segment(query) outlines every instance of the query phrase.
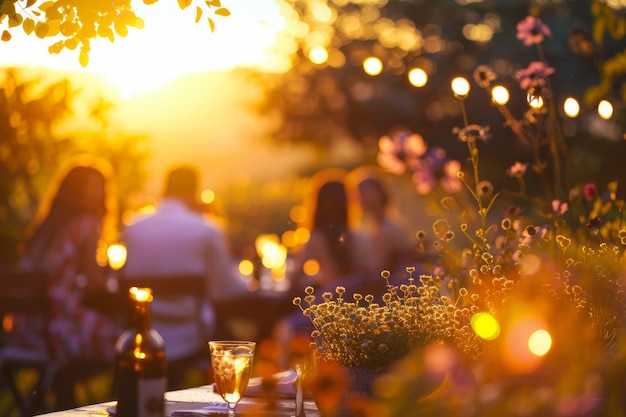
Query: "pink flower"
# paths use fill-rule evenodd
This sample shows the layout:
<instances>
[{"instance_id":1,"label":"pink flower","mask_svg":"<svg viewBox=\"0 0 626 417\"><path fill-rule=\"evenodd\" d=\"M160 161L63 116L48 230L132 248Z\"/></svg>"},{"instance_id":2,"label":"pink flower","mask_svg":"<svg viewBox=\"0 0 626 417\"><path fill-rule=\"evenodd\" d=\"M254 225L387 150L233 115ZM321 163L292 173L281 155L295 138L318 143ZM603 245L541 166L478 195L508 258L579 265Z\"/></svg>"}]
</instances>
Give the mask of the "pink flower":
<instances>
[{"instance_id":1,"label":"pink flower","mask_svg":"<svg viewBox=\"0 0 626 417\"><path fill-rule=\"evenodd\" d=\"M519 70L514 74L520 83L520 87L523 89L527 89L531 87L541 87L545 86L547 77L555 72L555 68L547 66L544 62L536 61L531 63L526 69Z\"/></svg>"},{"instance_id":2,"label":"pink flower","mask_svg":"<svg viewBox=\"0 0 626 417\"><path fill-rule=\"evenodd\" d=\"M556 199L552 201L552 209L555 214L561 215L568 211L568 203L566 202L562 202Z\"/></svg>"},{"instance_id":3,"label":"pink flower","mask_svg":"<svg viewBox=\"0 0 626 417\"><path fill-rule=\"evenodd\" d=\"M515 162L506 172L510 177L516 177L525 175L528 165L528 163Z\"/></svg>"},{"instance_id":4,"label":"pink flower","mask_svg":"<svg viewBox=\"0 0 626 417\"><path fill-rule=\"evenodd\" d=\"M598 196L598 192L597 187L595 183L587 183L583 188L583 190L584 196L587 201L591 201L596 197Z\"/></svg>"},{"instance_id":5,"label":"pink flower","mask_svg":"<svg viewBox=\"0 0 626 417\"><path fill-rule=\"evenodd\" d=\"M517 39L522 41L525 46L529 46L543 42L544 37L551 37L551 30L542 20L534 16L528 16L517 24Z\"/></svg>"},{"instance_id":6,"label":"pink flower","mask_svg":"<svg viewBox=\"0 0 626 417\"><path fill-rule=\"evenodd\" d=\"M385 135L379 139L379 152L377 158L379 163L385 170L398 175L404 173L407 167L411 168L419 162L419 158L426 152L427 146L421 135L409 132L401 132L391 136Z\"/></svg>"}]
</instances>

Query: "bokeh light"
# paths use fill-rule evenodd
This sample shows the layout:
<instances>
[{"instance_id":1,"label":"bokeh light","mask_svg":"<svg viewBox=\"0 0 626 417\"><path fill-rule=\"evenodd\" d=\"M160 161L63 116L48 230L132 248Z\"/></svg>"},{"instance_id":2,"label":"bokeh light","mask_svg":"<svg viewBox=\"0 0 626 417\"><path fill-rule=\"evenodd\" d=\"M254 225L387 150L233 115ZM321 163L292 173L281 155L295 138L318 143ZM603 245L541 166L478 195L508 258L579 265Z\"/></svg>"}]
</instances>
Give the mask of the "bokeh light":
<instances>
[{"instance_id":1,"label":"bokeh light","mask_svg":"<svg viewBox=\"0 0 626 417\"><path fill-rule=\"evenodd\" d=\"M564 112L567 116L571 118L575 118L579 115L580 111L580 106L578 102L575 98L571 97L569 97L564 101L563 108Z\"/></svg>"},{"instance_id":2,"label":"bokeh light","mask_svg":"<svg viewBox=\"0 0 626 417\"><path fill-rule=\"evenodd\" d=\"M493 340L497 338L500 334L501 330L500 325L496 319L490 314L485 312L480 312L473 315L471 319L471 325L474 330L478 336L486 340Z\"/></svg>"},{"instance_id":3,"label":"bokeh light","mask_svg":"<svg viewBox=\"0 0 626 417\"><path fill-rule=\"evenodd\" d=\"M409 71L408 75L408 79L411 85L418 87L422 87L426 85L428 81L428 76L426 72L421 68L414 68Z\"/></svg>"},{"instance_id":4,"label":"bokeh light","mask_svg":"<svg viewBox=\"0 0 626 417\"><path fill-rule=\"evenodd\" d=\"M538 356L543 356L547 354L551 348L552 344L552 340L551 336L549 332L543 329L539 329L532 334L529 338L528 343L529 350L534 354Z\"/></svg>"},{"instance_id":5,"label":"bokeh light","mask_svg":"<svg viewBox=\"0 0 626 417\"><path fill-rule=\"evenodd\" d=\"M607 100L601 100L598 104L597 110L600 117L606 120L610 119L613 115L614 109L613 110L613 105Z\"/></svg>"},{"instance_id":6,"label":"bokeh light","mask_svg":"<svg viewBox=\"0 0 626 417\"><path fill-rule=\"evenodd\" d=\"M527 101L530 107L534 108L535 109L539 109L543 107L544 103L544 101L542 97L537 95L528 94L527 97Z\"/></svg>"},{"instance_id":7,"label":"bokeh light","mask_svg":"<svg viewBox=\"0 0 626 417\"><path fill-rule=\"evenodd\" d=\"M456 98L466 98L469 93L470 89L470 85L467 79L461 77L457 77L452 80L451 85L452 90Z\"/></svg>"},{"instance_id":8,"label":"bokeh light","mask_svg":"<svg viewBox=\"0 0 626 417\"><path fill-rule=\"evenodd\" d=\"M363 64L363 68L366 74L373 76L379 75L382 71L383 67L382 61L378 58L374 57L369 57L364 60Z\"/></svg>"},{"instance_id":9,"label":"bokeh light","mask_svg":"<svg viewBox=\"0 0 626 417\"><path fill-rule=\"evenodd\" d=\"M111 244L107 249L107 257L109 266L114 270L118 270L122 268L126 261L127 254L127 250L125 246L121 244Z\"/></svg>"},{"instance_id":10,"label":"bokeh light","mask_svg":"<svg viewBox=\"0 0 626 417\"><path fill-rule=\"evenodd\" d=\"M503 341L505 342L501 345L503 364L511 371L519 373L526 373L531 372L536 369L541 364L543 357L536 353L546 349L547 338L544 332L546 327L542 318L534 315L522 315L507 326ZM531 349L531 338L532 340L532 350Z\"/></svg>"},{"instance_id":11,"label":"bokeh light","mask_svg":"<svg viewBox=\"0 0 626 417\"><path fill-rule=\"evenodd\" d=\"M320 269L320 266L318 261L314 259L309 259L304 263L303 267L303 271L305 275L310 276L314 276L318 274Z\"/></svg>"},{"instance_id":12,"label":"bokeh light","mask_svg":"<svg viewBox=\"0 0 626 417\"><path fill-rule=\"evenodd\" d=\"M201 201L205 204L210 204L214 202L215 198L215 194L213 190L209 189L204 189L201 193L201 197L200 195Z\"/></svg>"},{"instance_id":13,"label":"bokeh light","mask_svg":"<svg viewBox=\"0 0 626 417\"><path fill-rule=\"evenodd\" d=\"M495 85L492 89L491 93L493 101L498 104L503 105L507 104L510 98L510 94L507 88L503 86L499 85Z\"/></svg>"},{"instance_id":14,"label":"bokeh light","mask_svg":"<svg viewBox=\"0 0 626 417\"><path fill-rule=\"evenodd\" d=\"M254 267L253 262L247 259L243 259L245 260L240 261L238 267L240 274L246 276L251 276L254 272Z\"/></svg>"},{"instance_id":15,"label":"bokeh light","mask_svg":"<svg viewBox=\"0 0 626 417\"><path fill-rule=\"evenodd\" d=\"M325 63L328 59L328 52L326 48L320 47L313 47L309 52L309 60L314 63L319 65Z\"/></svg>"}]
</instances>

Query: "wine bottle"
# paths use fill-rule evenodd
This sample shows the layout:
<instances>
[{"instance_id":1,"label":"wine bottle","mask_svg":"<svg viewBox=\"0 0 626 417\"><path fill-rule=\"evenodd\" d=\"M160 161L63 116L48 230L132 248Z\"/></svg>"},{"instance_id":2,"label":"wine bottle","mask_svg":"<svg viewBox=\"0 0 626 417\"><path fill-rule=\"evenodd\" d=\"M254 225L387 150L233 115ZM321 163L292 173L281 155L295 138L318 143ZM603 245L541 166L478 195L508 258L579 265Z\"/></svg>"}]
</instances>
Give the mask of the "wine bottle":
<instances>
[{"instance_id":1,"label":"wine bottle","mask_svg":"<svg viewBox=\"0 0 626 417\"><path fill-rule=\"evenodd\" d=\"M152 300L152 290L148 288L131 287L129 291L130 303L130 327L124 331L117 341L116 346L116 358L114 382L114 390L117 402L116 417L161 417L165 416L164 403L164 397L167 385L165 352L163 339L152 326L150 304Z\"/></svg>"}]
</instances>

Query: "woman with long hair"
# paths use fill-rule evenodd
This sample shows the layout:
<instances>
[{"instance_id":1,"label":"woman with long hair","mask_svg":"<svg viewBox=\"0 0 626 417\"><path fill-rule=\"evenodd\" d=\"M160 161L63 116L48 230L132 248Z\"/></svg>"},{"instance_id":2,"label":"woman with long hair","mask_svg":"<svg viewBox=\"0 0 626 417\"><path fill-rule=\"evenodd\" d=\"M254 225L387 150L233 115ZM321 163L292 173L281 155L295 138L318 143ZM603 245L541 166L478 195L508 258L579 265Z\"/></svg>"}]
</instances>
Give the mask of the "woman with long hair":
<instances>
[{"instance_id":1,"label":"woman with long hair","mask_svg":"<svg viewBox=\"0 0 626 417\"><path fill-rule=\"evenodd\" d=\"M96 256L104 231L112 222L106 219L114 218L109 170L102 161L80 158L73 161L64 169L59 171L57 181L50 187L48 196L44 199L31 227L21 261L21 268L47 273L50 299L49 332L53 344L54 358L60 367L77 362L91 361L113 364L115 343L122 330L118 324L103 314L87 308L81 303L81 297L87 292L105 291L106 271L98 264ZM7 334L7 344L16 347L45 350L44 331L44 320L40 317L17 316L12 318L12 325ZM70 400L66 398L57 398L57 403Z\"/></svg>"}]
</instances>

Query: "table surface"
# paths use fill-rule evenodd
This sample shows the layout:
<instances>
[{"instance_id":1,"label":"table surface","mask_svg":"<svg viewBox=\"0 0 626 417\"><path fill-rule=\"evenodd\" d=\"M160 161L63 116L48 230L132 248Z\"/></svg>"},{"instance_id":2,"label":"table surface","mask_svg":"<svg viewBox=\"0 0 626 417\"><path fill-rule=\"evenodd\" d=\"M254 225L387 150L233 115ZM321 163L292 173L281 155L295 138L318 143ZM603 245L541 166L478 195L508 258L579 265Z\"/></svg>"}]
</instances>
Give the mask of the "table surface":
<instances>
[{"instance_id":1,"label":"table surface","mask_svg":"<svg viewBox=\"0 0 626 417\"><path fill-rule=\"evenodd\" d=\"M199 410L211 403L223 403L222 398L214 392L211 384L182 390L167 392L165 396L166 401L165 405L166 411L165 416L171 416L176 411L186 410L185 416L193 417L198 416L226 415L226 411L217 413L213 412L193 413L192 410ZM286 416L293 416L295 409L295 399L289 398L277 398L271 401L266 398L248 396L244 396L239 404L243 407L250 406L261 409L260 413L255 410L254 416L275 416L279 417ZM72 409L43 414L47 417L109 416L109 410L116 402L103 403L83 406ZM313 401L305 400L305 412L307 417L320 417Z\"/></svg>"}]
</instances>

